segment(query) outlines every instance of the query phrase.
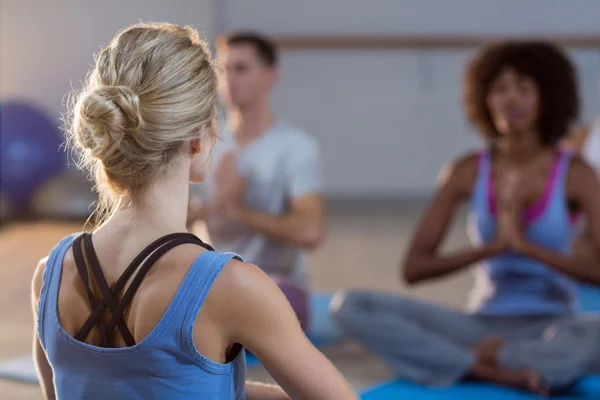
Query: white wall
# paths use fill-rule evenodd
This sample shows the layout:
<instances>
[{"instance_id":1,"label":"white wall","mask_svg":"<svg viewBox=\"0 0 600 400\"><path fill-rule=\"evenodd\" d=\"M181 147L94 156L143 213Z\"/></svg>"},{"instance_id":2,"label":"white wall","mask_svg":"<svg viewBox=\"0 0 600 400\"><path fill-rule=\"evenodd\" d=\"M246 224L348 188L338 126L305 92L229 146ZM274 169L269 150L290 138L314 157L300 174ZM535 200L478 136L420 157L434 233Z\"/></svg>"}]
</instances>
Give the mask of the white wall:
<instances>
[{"instance_id":1,"label":"white wall","mask_svg":"<svg viewBox=\"0 0 600 400\"><path fill-rule=\"evenodd\" d=\"M212 39L215 33L234 28L253 28L276 34L304 34L349 33L517 35L600 34L600 2L596 0L487 0L102 0L56 0L41 2L22 0L0 0L0 99L23 98L41 105L56 119L63 110L63 99L71 84L78 89L93 59L91 55L108 42L117 30L140 19L195 25ZM323 147L326 179L332 196L417 196L431 192L438 169L455 155L480 144L465 122L459 105L461 69L473 50L409 50L403 51L344 51L336 52L284 51L282 63L282 80L276 91L273 104L276 111L315 135ZM572 51L580 71L585 121L593 118L600 109L597 78L600 67L600 52L593 50Z\"/></svg>"},{"instance_id":2,"label":"white wall","mask_svg":"<svg viewBox=\"0 0 600 400\"><path fill-rule=\"evenodd\" d=\"M72 87L79 88L93 61L93 54L109 42L117 31L132 23L143 21L163 21L194 26L212 36L213 0L85 0L61 0L43 1L17 0L0 0L0 99L23 99L43 106L52 117L58 118L63 111L64 97Z\"/></svg>"},{"instance_id":3,"label":"white wall","mask_svg":"<svg viewBox=\"0 0 600 400\"><path fill-rule=\"evenodd\" d=\"M491 34L523 35L532 34L583 34L600 33L600 28L597 17L600 13L600 2L593 0L498 0L331 0L218 0L218 7L222 9L223 28L240 27L255 28L278 34L296 33L309 34L332 33L405 33L437 34L441 33L486 35Z\"/></svg>"},{"instance_id":4,"label":"white wall","mask_svg":"<svg viewBox=\"0 0 600 400\"><path fill-rule=\"evenodd\" d=\"M437 174L441 167L459 154L480 145L480 140L466 122L460 103L463 66L473 52L468 50L453 51L416 50L412 51L345 51L330 53L299 51L284 54L282 80L274 96L274 109L316 136L323 147L326 180L332 196L384 197L391 196L421 197L431 192ZM580 72L583 103L583 120L589 120L600 112L597 77L600 70L600 53L590 50L572 51Z\"/></svg>"},{"instance_id":5,"label":"white wall","mask_svg":"<svg viewBox=\"0 0 600 400\"><path fill-rule=\"evenodd\" d=\"M326 178L331 196L338 197L422 196L431 192L437 174L442 165L460 153L479 145L479 141L466 122L460 107L461 81L464 64L473 55L473 50L341 51L283 51L282 80L275 94L274 107L278 112L315 135L323 146ZM600 25L594 15L600 15L600 3L596 0L579 0L572 2L557 0L513 0L491 1L469 0L326 0L221 0L218 4L220 19L215 29L250 28L281 35L302 34L469 34L497 36L512 35L600 35ZM597 76L600 69L600 53L594 50L571 51L579 69L583 101L583 120L589 120L600 112Z\"/></svg>"}]
</instances>

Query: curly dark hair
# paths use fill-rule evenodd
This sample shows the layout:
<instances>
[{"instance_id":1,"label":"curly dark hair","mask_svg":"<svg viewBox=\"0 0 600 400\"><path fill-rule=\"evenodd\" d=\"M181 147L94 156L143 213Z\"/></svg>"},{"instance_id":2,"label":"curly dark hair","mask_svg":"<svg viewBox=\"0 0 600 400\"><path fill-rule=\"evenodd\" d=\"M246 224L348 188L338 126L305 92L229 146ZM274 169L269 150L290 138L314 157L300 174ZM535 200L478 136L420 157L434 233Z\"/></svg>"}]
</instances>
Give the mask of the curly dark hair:
<instances>
[{"instance_id":1,"label":"curly dark hair","mask_svg":"<svg viewBox=\"0 0 600 400\"><path fill-rule=\"evenodd\" d=\"M539 91L540 106L538 125L541 143L548 146L554 145L567 135L571 124L579 115L579 102L576 71L568 57L558 46L542 41L510 41L485 46L468 65L464 79L464 103L467 116L486 140L492 140L499 135L495 127L486 103L486 98L491 84L505 68L513 68L519 73L533 79Z\"/></svg>"}]
</instances>

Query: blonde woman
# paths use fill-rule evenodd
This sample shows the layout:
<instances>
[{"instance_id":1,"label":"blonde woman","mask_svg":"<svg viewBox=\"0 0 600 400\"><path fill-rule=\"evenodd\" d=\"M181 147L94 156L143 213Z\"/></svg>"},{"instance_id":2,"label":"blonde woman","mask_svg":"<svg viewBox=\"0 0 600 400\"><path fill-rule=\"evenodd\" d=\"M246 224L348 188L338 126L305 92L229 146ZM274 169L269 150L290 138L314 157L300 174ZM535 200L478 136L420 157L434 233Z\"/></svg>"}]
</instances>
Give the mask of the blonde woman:
<instances>
[{"instance_id":1,"label":"blonde woman","mask_svg":"<svg viewBox=\"0 0 600 400\"><path fill-rule=\"evenodd\" d=\"M193 29L167 24L137 24L117 34L109 46L101 51L84 90L76 99L68 134L96 181L106 219L92 233L75 234L60 241L47 258L41 260L33 280L33 302L36 319L34 353L46 399L289 399L357 399L348 385L327 359L308 342L288 302L278 288L258 267L244 263L237 255L218 253L186 231L189 183L205 179L217 130L216 121L217 77L206 45ZM284 389L245 382L244 346L252 350Z\"/></svg>"}]
</instances>

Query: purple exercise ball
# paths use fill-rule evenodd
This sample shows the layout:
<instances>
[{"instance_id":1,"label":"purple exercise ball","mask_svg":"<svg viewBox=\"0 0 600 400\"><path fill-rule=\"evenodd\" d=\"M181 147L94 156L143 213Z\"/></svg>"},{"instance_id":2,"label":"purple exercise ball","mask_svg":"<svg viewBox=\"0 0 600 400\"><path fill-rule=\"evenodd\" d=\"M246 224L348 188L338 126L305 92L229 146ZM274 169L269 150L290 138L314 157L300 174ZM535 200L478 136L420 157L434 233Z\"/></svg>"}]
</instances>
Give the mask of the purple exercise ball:
<instances>
[{"instance_id":1,"label":"purple exercise ball","mask_svg":"<svg viewBox=\"0 0 600 400\"><path fill-rule=\"evenodd\" d=\"M0 190L13 206L13 211L19 214L24 212L28 209L32 195L43 182L62 171L66 166L66 153L60 148L64 140L59 129L59 122L48 117L38 108L29 104L18 102L5 102L0 105Z\"/></svg>"}]
</instances>

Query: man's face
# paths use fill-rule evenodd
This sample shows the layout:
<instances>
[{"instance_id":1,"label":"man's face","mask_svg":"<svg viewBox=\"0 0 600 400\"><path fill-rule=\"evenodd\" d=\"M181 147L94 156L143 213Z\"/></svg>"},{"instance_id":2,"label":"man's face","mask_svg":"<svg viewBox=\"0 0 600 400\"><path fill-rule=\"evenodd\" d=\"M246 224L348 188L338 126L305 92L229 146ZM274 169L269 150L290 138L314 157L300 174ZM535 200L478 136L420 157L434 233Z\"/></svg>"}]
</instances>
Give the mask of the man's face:
<instances>
[{"instance_id":1,"label":"man's face","mask_svg":"<svg viewBox=\"0 0 600 400\"><path fill-rule=\"evenodd\" d=\"M222 63L224 68L220 80L220 94L224 102L228 105L240 108L245 108L250 107L268 97L277 77L276 69L266 65L258 56L255 47L251 44L235 44L227 47L218 52L218 57Z\"/></svg>"}]
</instances>

